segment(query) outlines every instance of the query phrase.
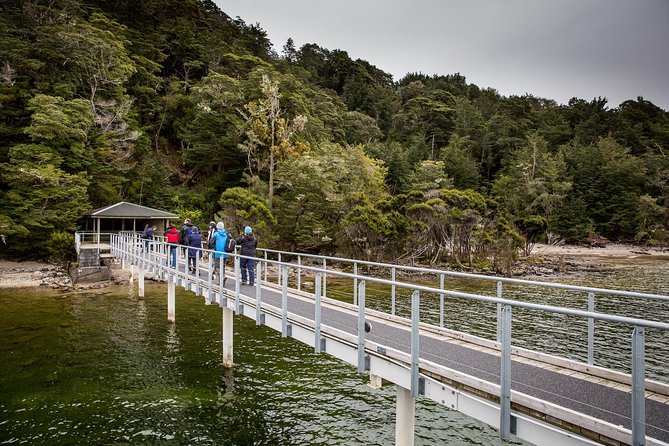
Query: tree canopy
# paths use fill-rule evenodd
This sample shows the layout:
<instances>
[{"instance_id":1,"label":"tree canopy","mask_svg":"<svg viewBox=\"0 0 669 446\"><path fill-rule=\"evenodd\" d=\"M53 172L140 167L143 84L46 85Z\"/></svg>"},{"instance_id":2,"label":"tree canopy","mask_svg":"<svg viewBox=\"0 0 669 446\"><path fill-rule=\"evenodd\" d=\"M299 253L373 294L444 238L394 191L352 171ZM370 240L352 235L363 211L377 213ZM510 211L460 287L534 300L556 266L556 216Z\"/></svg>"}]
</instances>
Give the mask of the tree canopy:
<instances>
[{"instance_id":1,"label":"tree canopy","mask_svg":"<svg viewBox=\"0 0 669 446\"><path fill-rule=\"evenodd\" d=\"M278 54L262 28L228 16L209 0L30 0L9 0L0 7L0 172L0 231L9 241L0 250L17 256L50 255L54 250L34 239L37 232L62 244L63 234L74 231L85 211L121 200L139 202L194 218L199 225L219 216L235 231L248 224L258 229L268 246L284 249L343 254L378 260L449 261L464 266L483 262L502 269L506 260L548 236L574 242L593 236L643 243L666 243L669 226L669 113L640 96L610 109L606 98L574 99L565 104L530 95L505 97L493 89L469 84L461 73L430 76L412 72L397 80L368 61L353 58L343 49L331 50L309 42L298 49L290 38Z\"/></svg>"}]
</instances>

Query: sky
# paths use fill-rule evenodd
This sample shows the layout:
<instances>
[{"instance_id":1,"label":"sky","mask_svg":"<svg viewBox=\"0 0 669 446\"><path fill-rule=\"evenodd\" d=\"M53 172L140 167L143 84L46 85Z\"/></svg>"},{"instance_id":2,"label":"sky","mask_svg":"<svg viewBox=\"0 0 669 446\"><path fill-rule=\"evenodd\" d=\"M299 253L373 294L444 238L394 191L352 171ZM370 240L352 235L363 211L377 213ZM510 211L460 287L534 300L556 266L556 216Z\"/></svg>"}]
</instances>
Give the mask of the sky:
<instances>
[{"instance_id":1,"label":"sky","mask_svg":"<svg viewBox=\"0 0 669 446\"><path fill-rule=\"evenodd\" d=\"M330 50L342 49L352 58L365 60L399 80L407 73L418 72L429 75L459 73L481 88L494 88L503 96L531 94L566 104L572 96L590 101L597 97L607 97L609 108L617 107L623 101L641 96L669 112L669 0L312 0L215 0L221 9L233 18L238 16L248 24L259 24L266 32L276 52L280 54L287 38L293 38L296 49L309 42Z\"/></svg>"}]
</instances>

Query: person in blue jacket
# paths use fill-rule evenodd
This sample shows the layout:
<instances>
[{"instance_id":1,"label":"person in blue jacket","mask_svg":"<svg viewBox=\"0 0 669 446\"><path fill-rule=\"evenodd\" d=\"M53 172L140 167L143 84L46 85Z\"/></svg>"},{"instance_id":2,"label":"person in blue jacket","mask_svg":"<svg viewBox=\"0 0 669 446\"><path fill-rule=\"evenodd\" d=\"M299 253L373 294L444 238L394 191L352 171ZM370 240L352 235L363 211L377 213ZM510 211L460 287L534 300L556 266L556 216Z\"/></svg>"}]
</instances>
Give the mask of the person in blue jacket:
<instances>
[{"instance_id":1,"label":"person in blue jacket","mask_svg":"<svg viewBox=\"0 0 669 446\"><path fill-rule=\"evenodd\" d=\"M186 241L186 245L188 246L188 259L189 271L193 274L196 270L197 259L202 257L202 239L197 226L193 226L193 227Z\"/></svg>"},{"instance_id":2,"label":"person in blue jacket","mask_svg":"<svg viewBox=\"0 0 669 446\"><path fill-rule=\"evenodd\" d=\"M225 285L226 278L225 277L225 262L228 256L225 252L226 241L229 235L224 228L224 223L219 221L216 225L216 230L212 237L215 242L214 263L214 269L213 273L215 278L220 272L220 264L223 264L222 274L223 276L223 284ZM223 259L221 262L221 256Z\"/></svg>"}]
</instances>

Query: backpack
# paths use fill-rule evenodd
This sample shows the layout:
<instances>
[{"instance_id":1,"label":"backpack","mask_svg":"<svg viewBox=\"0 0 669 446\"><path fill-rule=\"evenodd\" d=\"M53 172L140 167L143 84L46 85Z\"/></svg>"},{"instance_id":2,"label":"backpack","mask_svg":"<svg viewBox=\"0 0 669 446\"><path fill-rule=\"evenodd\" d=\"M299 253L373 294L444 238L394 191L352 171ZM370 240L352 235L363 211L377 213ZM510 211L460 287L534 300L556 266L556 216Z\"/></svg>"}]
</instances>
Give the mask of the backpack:
<instances>
[{"instance_id":1,"label":"backpack","mask_svg":"<svg viewBox=\"0 0 669 446\"><path fill-rule=\"evenodd\" d=\"M231 234L228 233L228 234L225 246L225 250L226 252L231 253L235 251L236 243L235 239L233 238Z\"/></svg>"}]
</instances>

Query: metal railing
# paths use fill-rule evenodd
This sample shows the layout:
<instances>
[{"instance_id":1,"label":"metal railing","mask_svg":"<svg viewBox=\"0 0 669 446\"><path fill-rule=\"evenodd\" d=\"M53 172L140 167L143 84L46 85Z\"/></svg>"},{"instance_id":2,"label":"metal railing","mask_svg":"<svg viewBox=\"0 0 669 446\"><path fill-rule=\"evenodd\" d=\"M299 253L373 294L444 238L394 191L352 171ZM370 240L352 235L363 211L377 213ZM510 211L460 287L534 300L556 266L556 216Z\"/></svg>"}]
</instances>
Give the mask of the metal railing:
<instances>
[{"instance_id":1,"label":"metal railing","mask_svg":"<svg viewBox=\"0 0 669 446\"><path fill-rule=\"evenodd\" d=\"M314 346L318 352L322 342L321 331L321 299L326 297L327 275L354 281L354 305L358 306L358 321L359 371L365 370L364 362L366 294L367 283L381 284L391 287L393 303L391 315L395 313L396 289L408 289L411 293L411 359L408 365L411 369L411 395L418 396L421 324L420 311L421 293L438 294L442 300L440 322L443 327L443 297L469 301L485 302L497 305L497 340L500 350L500 411L500 436L505 439L510 438L511 358L513 308L570 316L588 321L588 363L592 363L594 352L594 321L605 321L623 324L630 328L631 334L632 440L634 445L643 444L645 437L645 347L646 329L658 330L662 333L669 332L669 324L665 322L594 312L594 294L630 296L669 302L669 296L497 277L422 268L264 249L257 249L262 255L253 258L258 264L256 279L256 310L261 308L261 284L269 284L268 270L273 269L276 273L276 285L282 294L282 336L288 336L288 271L295 271L295 291L301 291L303 272L314 274L315 330ZM179 263L169 264L169 250L175 246L153 239L151 249L145 250L144 240L136 233L112 235L112 253L153 271L162 276L171 274L188 284L190 280L201 286L202 261L197 260L194 274L189 272L185 262L183 271L179 271ZM503 295L503 283L509 283L571 290L587 293L588 309L585 310L506 299ZM446 289L443 279L447 276L485 280L496 284L493 295L474 294ZM440 288L397 280L396 271L437 274L440 278ZM240 313L239 260L242 256L236 253L224 253L234 259L233 273L235 280L235 310ZM390 270L390 279L360 274L359 265ZM213 270L213 250L194 248L209 258L206 265L209 272ZM331 268L334 262L350 265L351 272ZM211 298L213 291L212 274L208 274L205 280ZM224 275L220 273L218 287L223 290ZM224 270L224 261L221 255L219 272ZM310 259L316 266L305 264L304 259ZM295 263L285 261L286 257L296 259ZM258 324L261 311L256 311ZM176 250L187 248L179 245Z\"/></svg>"}]
</instances>

